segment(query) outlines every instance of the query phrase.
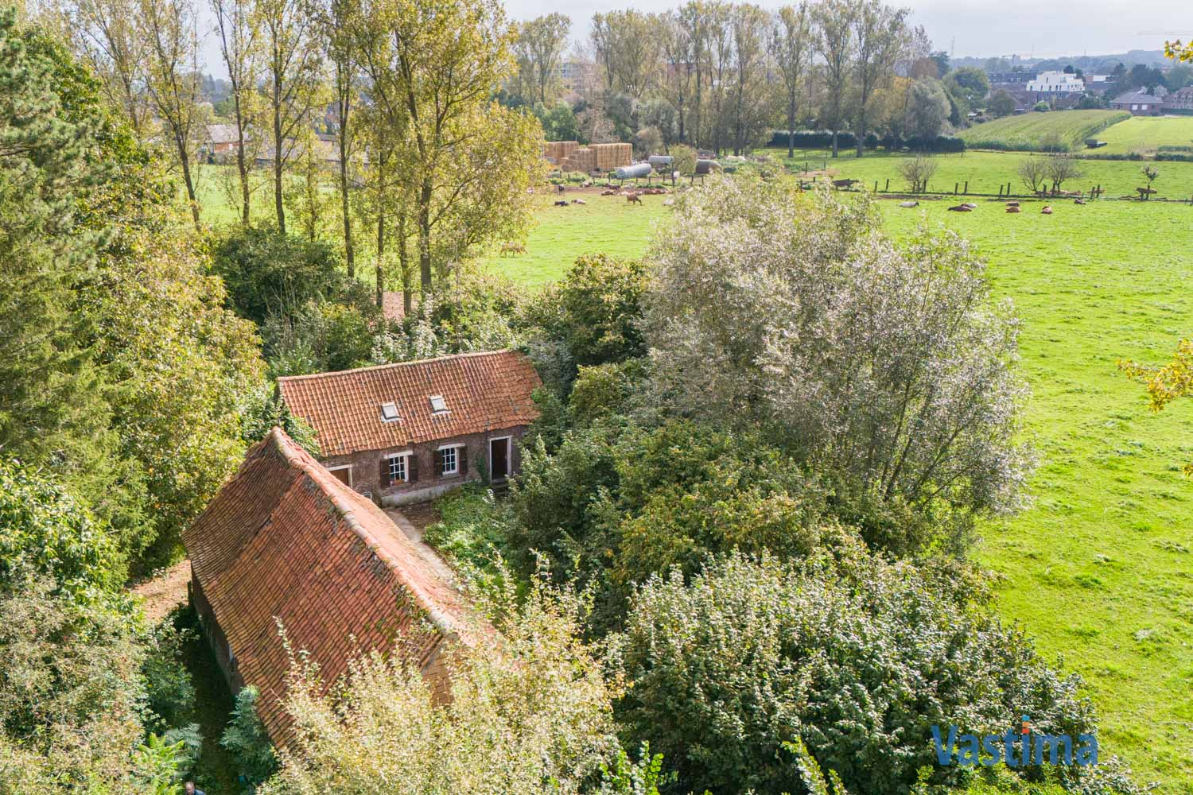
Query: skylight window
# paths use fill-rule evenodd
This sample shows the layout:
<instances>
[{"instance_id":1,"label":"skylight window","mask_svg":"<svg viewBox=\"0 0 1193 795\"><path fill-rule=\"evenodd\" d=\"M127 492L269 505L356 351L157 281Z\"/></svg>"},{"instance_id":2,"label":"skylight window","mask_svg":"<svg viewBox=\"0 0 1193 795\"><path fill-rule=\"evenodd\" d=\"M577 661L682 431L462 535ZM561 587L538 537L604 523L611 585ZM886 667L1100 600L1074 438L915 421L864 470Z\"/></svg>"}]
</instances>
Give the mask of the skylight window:
<instances>
[{"instance_id":1,"label":"skylight window","mask_svg":"<svg viewBox=\"0 0 1193 795\"><path fill-rule=\"evenodd\" d=\"M382 404L381 409L381 415L384 422L396 422L400 417L396 405L391 402Z\"/></svg>"},{"instance_id":2,"label":"skylight window","mask_svg":"<svg viewBox=\"0 0 1193 795\"><path fill-rule=\"evenodd\" d=\"M432 395L429 399L433 413L443 413L448 411L447 406L444 398L440 395Z\"/></svg>"}]
</instances>

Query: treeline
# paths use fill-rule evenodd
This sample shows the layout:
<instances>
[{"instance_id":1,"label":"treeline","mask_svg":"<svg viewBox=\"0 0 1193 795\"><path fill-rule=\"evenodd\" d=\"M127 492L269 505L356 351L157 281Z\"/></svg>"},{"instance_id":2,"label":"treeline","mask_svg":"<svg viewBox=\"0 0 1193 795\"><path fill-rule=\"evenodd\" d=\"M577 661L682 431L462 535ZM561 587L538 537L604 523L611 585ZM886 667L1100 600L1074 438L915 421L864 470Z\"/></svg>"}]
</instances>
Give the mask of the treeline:
<instances>
[{"instance_id":1,"label":"treeline","mask_svg":"<svg viewBox=\"0 0 1193 795\"><path fill-rule=\"evenodd\" d=\"M846 130L860 155L869 134L927 141L954 127L966 126L969 108L984 97L989 87L982 71L968 68L948 77L948 58L932 51L924 30L909 23L908 12L874 0L832 0L823 3L790 5L772 13L752 4L694 1L672 11L652 14L631 10L595 14L588 44L572 54L564 53L571 21L560 13L542 17L519 26L517 74L506 84L505 103L534 107L549 138L587 141L634 140L641 156L680 143L714 151L740 154L767 143L771 128L791 130L809 126L829 132L828 146L836 153Z\"/></svg>"},{"instance_id":2,"label":"treeline","mask_svg":"<svg viewBox=\"0 0 1193 795\"><path fill-rule=\"evenodd\" d=\"M514 73L514 32L499 3L488 0L407 3L346 0L68 0L59 10L43 13L42 23L56 27L99 81L108 104L122 114L135 140L170 152L197 228L202 225L203 194L223 193L221 203L233 206L243 227L265 221L283 235L295 231L309 240L338 239L350 278L366 263L372 264L378 305L387 281L400 282L410 312L414 293L428 294L451 266L492 240L517 237L530 219L528 187L536 180L541 163L540 128L533 118L491 102L496 87ZM204 10L215 22L214 36L230 88L217 111L203 101L200 19ZM199 164L212 158L236 166L213 178ZM209 136L209 124L222 120L220 136Z\"/></svg>"}]
</instances>

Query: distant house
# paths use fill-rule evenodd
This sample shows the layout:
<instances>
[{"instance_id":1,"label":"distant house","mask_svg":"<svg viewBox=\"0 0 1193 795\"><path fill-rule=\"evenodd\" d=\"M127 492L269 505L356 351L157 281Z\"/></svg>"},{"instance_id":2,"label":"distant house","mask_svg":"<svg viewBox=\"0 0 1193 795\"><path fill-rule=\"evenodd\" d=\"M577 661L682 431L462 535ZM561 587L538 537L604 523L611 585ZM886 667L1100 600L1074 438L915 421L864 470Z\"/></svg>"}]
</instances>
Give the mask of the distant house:
<instances>
[{"instance_id":1,"label":"distant house","mask_svg":"<svg viewBox=\"0 0 1193 795\"><path fill-rule=\"evenodd\" d=\"M1027 83L1027 90L1038 94L1047 93L1083 93L1085 89L1085 82L1074 74L1060 71L1040 72L1036 77Z\"/></svg>"},{"instance_id":2,"label":"distant house","mask_svg":"<svg viewBox=\"0 0 1193 795\"><path fill-rule=\"evenodd\" d=\"M1165 104L1163 99L1138 91L1122 94L1110 102L1110 108L1118 110L1126 110L1135 115L1157 115L1162 112Z\"/></svg>"},{"instance_id":3,"label":"distant house","mask_svg":"<svg viewBox=\"0 0 1193 795\"><path fill-rule=\"evenodd\" d=\"M466 482L478 480L482 474L499 483L518 471L520 462L516 443L539 414L531 395L542 383L528 357L512 350L454 355L435 359L278 379L279 394L291 412L314 428L321 451L320 461L344 484L386 506L424 501Z\"/></svg>"},{"instance_id":4,"label":"distant house","mask_svg":"<svg viewBox=\"0 0 1193 795\"><path fill-rule=\"evenodd\" d=\"M191 599L216 658L233 692L251 684L260 691L257 712L275 745L286 747L293 725L284 707L290 662L278 630L281 625L293 650L307 653L329 687L344 672L353 657L373 651L398 655L424 674L438 698L445 698L449 679L443 656L454 643L475 647L493 637L491 628L476 620L450 581L451 572L429 552L420 550L380 508L342 483L277 427L250 450L240 468L183 536L192 565Z\"/></svg>"},{"instance_id":5,"label":"distant house","mask_svg":"<svg viewBox=\"0 0 1193 795\"><path fill-rule=\"evenodd\" d=\"M200 145L200 152L208 161L225 161L234 155L238 148L238 137L235 125L229 124L207 124L204 129L204 138Z\"/></svg>"},{"instance_id":6,"label":"distant house","mask_svg":"<svg viewBox=\"0 0 1193 795\"><path fill-rule=\"evenodd\" d=\"M1164 98L1164 112L1176 111L1178 112L1185 111L1193 111L1193 86L1189 86L1178 90L1170 94Z\"/></svg>"}]
</instances>

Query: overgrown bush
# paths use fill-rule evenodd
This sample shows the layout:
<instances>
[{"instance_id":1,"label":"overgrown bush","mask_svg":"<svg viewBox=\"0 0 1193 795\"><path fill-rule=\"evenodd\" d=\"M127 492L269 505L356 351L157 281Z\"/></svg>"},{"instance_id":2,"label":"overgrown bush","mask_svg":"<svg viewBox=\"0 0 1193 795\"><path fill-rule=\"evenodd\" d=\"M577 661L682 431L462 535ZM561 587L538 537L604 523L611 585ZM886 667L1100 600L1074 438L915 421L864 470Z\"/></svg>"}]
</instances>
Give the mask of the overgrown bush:
<instances>
[{"instance_id":1,"label":"overgrown bush","mask_svg":"<svg viewBox=\"0 0 1193 795\"><path fill-rule=\"evenodd\" d=\"M1002 734L1027 713L1037 731L1073 735L1097 732L1091 705L1078 695L1079 680L1063 677L1042 662L1022 633L998 626L982 588L955 572L925 571L908 562L890 563L852 543L799 564L734 554L686 580L678 573L653 579L634 595L622 644L628 687L617 708L628 740L646 736L680 774L681 791L803 791L803 781L785 742L801 740L824 771L838 774L851 793L903 792L917 782L920 768L930 769L928 783L960 785L966 778L963 768L937 766L930 727L956 725L963 732ZM1056 773L1033 766L1017 771L1035 781L1065 776L1068 785L1097 775L1079 768ZM1117 791L1100 785L1089 792Z\"/></svg>"},{"instance_id":2,"label":"overgrown bush","mask_svg":"<svg viewBox=\"0 0 1193 795\"><path fill-rule=\"evenodd\" d=\"M724 179L678 198L674 221L655 238L650 253L654 275L644 325L651 350L651 373L659 404L722 427L760 429L807 469L841 483L857 498L910 507L937 526L937 539L956 554L966 550L975 518L1016 509L1032 459L1017 433L1027 389L1015 372L1018 324L1008 303L992 301L983 263L957 236L920 233L904 244L894 244L880 233L872 205L864 199L845 201L826 192L795 196L791 185ZM899 554L915 553L915 547L890 550Z\"/></svg>"},{"instance_id":3,"label":"overgrown bush","mask_svg":"<svg viewBox=\"0 0 1193 795\"><path fill-rule=\"evenodd\" d=\"M440 792L460 795L574 793L599 774L601 764L612 761L618 747L613 732L611 701L618 691L617 679L606 681L597 651L580 640L584 604L570 594L551 594L537 581L522 602L512 590L503 589L484 598L480 607L504 637L500 645L484 643L449 657L450 699L438 702L419 671L398 659L374 655L355 661L341 683L329 694L314 668L296 661L286 706L295 722L295 739L282 755L281 772L260 790L265 795L289 793Z\"/></svg>"}]
</instances>

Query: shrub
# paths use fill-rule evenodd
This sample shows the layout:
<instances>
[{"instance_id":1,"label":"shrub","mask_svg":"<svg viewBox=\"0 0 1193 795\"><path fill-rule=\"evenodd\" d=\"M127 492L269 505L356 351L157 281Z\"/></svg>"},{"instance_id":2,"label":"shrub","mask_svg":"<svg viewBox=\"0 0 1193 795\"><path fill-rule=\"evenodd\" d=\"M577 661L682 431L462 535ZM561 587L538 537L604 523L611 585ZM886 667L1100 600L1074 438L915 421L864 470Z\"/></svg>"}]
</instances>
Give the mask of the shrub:
<instances>
[{"instance_id":1,"label":"shrub","mask_svg":"<svg viewBox=\"0 0 1193 795\"><path fill-rule=\"evenodd\" d=\"M266 780L278 767L278 758L263 724L256 711L256 703L259 697L257 689L250 685L237 693L231 718L220 739L220 745L231 753L236 760L240 775L251 787Z\"/></svg>"},{"instance_id":2,"label":"shrub","mask_svg":"<svg viewBox=\"0 0 1193 795\"><path fill-rule=\"evenodd\" d=\"M849 544L832 557L820 556L800 564L734 554L696 574L687 585L682 576L656 577L634 595L622 644L628 687L616 710L629 739L648 736L678 773L682 791L803 791L800 771L784 743L801 741L826 773L838 774L850 792L904 792L917 781L919 768L930 767L930 784L960 783L962 768L936 766L929 727L953 724L978 734L1002 733L1024 713L1041 732L1073 734L1096 732L1091 705L1077 694L1078 679L1061 677L1044 664L1021 633L1004 629L985 613L989 606L983 592L951 573L885 561ZM1019 772L1037 781L1049 774L1036 766Z\"/></svg>"},{"instance_id":3,"label":"shrub","mask_svg":"<svg viewBox=\"0 0 1193 795\"><path fill-rule=\"evenodd\" d=\"M296 661L286 706L295 721L295 738L284 755L281 772L260 791L265 795L289 793L450 792L460 795L578 793L616 753L610 701L618 690L617 680L606 682L597 652L580 639L583 603L571 594L552 595L536 580L523 601L505 588L482 600L481 610L491 616L504 641L498 646L483 643L473 651L459 647L448 657L450 697L439 701L417 668L377 654L354 661L345 677L330 694L315 670Z\"/></svg>"},{"instance_id":4,"label":"shrub","mask_svg":"<svg viewBox=\"0 0 1193 795\"><path fill-rule=\"evenodd\" d=\"M1008 304L991 301L983 263L955 236L934 237L926 231L897 246L878 232L872 205L865 199L844 201L826 192L798 197L791 186L736 179L685 194L678 200L673 223L658 232L652 247L654 274L644 325L651 350L652 382L666 408L720 427L759 429L808 470L842 483L848 492L894 506L905 505L937 525L940 540L956 553L966 549L976 517L1017 509L1021 485L1033 459L1016 435L1026 388L1011 367L1017 357L1017 325Z\"/></svg>"},{"instance_id":5,"label":"shrub","mask_svg":"<svg viewBox=\"0 0 1193 795\"><path fill-rule=\"evenodd\" d=\"M212 249L212 271L222 277L228 291L228 303L242 316L262 325L270 314L285 314L302 308L312 301L343 300L359 304L368 304L368 296L363 286L349 280L340 263L338 249L329 243L280 234L274 229L234 225L214 241Z\"/></svg>"}]
</instances>

